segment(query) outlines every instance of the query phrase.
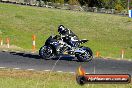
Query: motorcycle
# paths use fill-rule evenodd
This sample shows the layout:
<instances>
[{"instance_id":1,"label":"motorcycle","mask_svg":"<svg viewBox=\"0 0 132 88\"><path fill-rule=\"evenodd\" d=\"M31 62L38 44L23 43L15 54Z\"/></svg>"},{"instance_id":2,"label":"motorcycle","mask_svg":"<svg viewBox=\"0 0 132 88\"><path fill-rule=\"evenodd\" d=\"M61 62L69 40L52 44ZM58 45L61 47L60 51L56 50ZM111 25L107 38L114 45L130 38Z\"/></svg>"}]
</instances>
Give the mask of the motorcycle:
<instances>
[{"instance_id":1,"label":"motorcycle","mask_svg":"<svg viewBox=\"0 0 132 88\"><path fill-rule=\"evenodd\" d=\"M70 39L70 41L71 45L70 45L63 41L62 37L60 36L62 35L58 35L54 36L53 35L49 37L46 41L44 45L40 48L39 53L40 57L44 59L51 59L60 55L66 54L71 55L77 57L77 59L81 62L89 61L92 60L93 56L93 52L92 51L89 47L81 46L79 46L83 43L85 43L89 40L84 39L82 40L76 39L78 40Z\"/></svg>"}]
</instances>

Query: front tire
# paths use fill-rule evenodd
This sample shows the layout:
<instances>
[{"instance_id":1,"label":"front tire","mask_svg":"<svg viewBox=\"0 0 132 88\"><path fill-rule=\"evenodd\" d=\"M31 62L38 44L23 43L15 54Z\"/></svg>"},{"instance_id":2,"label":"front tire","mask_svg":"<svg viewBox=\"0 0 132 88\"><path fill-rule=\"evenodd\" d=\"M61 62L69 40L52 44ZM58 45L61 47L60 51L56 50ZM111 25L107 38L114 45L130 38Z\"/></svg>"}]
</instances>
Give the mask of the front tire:
<instances>
[{"instance_id":1,"label":"front tire","mask_svg":"<svg viewBox=\"0 0 132 88\"><path fill-rule=\"evenodd\" d=\"M80 53L76 55L75 55L80 62L82 62L91 61L93 57L93 53L91 49L87 47L82 47L83 51L84 50L86 51L84 53Z\"/></svg>"},{"instance_id":2,"label":"front tire","mask_svg":"<svg viewBox=\"0 0 132 88\"><path fill-rule=\"evenodd\" d=\"M40 48L39 53L40 57L43 59L49 59L53 58L54 55L53 50L51 46L44 46Z\"/></svg>"}]
</instances>

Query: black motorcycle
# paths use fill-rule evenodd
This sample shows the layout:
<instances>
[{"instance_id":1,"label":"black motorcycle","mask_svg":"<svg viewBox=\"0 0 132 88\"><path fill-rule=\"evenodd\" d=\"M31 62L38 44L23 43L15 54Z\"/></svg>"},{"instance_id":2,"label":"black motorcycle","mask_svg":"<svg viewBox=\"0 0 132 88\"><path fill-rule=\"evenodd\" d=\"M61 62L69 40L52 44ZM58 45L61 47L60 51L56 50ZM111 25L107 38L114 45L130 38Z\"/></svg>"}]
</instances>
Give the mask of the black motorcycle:
<instances>
[{"instance_id":1,"label":"black motorcycle","mask_svg":"<svg viewBox=\"0 0 132 88\"><path fill-rule=\"evenodd\" d=\"M79 61L83 62L92 60L93 56L93 53L92 51L89 47L79 46L83 43L85 43L89 40L83 39L84 40L79 40L79 39L75 41L72 39L70 39L70 43L71 43L70 45L63 41L62 37L59 35L55 35L57 36L51 36L46 40L45 45L40 48L39 53L40 57L44 59L51 59L55 57L63 54L74 55Z\"/></svg>"}]
</instances>

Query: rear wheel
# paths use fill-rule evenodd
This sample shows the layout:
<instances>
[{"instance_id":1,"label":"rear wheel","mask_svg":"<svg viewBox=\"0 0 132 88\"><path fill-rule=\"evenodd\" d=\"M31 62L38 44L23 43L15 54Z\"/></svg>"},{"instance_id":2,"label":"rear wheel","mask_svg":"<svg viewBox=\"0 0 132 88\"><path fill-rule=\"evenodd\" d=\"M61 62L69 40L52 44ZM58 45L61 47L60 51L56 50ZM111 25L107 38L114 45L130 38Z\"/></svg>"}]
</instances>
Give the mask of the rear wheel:
<instances>
[{"instance_id":1,"label":"rear wheel","mask_svg":"<svg viewBox=\"0 0 132 88\"><path fill-rule=\"evenodd\" d=\"M39 53L40 57L43 59L50 59L54 57L54 55L52 47L48 46L44 46L40 48Z\"/></svg>"},{"instance_id":2,"label":"rear wheel","mask_svg":"<svg viewBox=\"0 0 132 88\"><path fill-rule=\"evenodd\" d=\"M80 53L76 55L75 55L79 61L83 62L92 60L93 56L93 53L91 49L87 47L82 47L83 51L84 50L86 51L84 53Z\"/></svg>"}]
</instances>

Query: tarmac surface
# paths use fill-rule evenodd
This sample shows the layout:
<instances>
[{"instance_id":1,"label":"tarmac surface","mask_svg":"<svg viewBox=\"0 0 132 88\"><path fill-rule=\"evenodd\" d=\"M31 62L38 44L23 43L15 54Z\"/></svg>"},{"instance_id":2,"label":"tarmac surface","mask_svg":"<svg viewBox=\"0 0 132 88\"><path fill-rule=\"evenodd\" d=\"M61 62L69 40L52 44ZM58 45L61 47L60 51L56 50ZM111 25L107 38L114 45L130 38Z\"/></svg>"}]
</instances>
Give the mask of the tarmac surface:
<instances>
[{"instance_id":1,"label":"tarmac surface","mask_svg":"<svg viewBox=\"0 0 132 88\"><path fill-rule=\"evenodd\" d=\"M97 58L93 58L93 60L88 62L78 62L78 60L76 58L67 56L62 56L58 62L57 61L58 58L50 60L47 60L41 59L37 53L36 54L21 52L4 52L0 51L0 68L11 68L15 69L30 70L45 71L49 71L53 68L54 68L53 71L62 72L66 72L75 73L77 69L80 65L85 69L87 73L91 73L91 74L95 73L100 74L128 74L132 75L132 61L119 60L105 59ZM56 66L55 64L56 62Z\"/></svg>"}]
</instances>

